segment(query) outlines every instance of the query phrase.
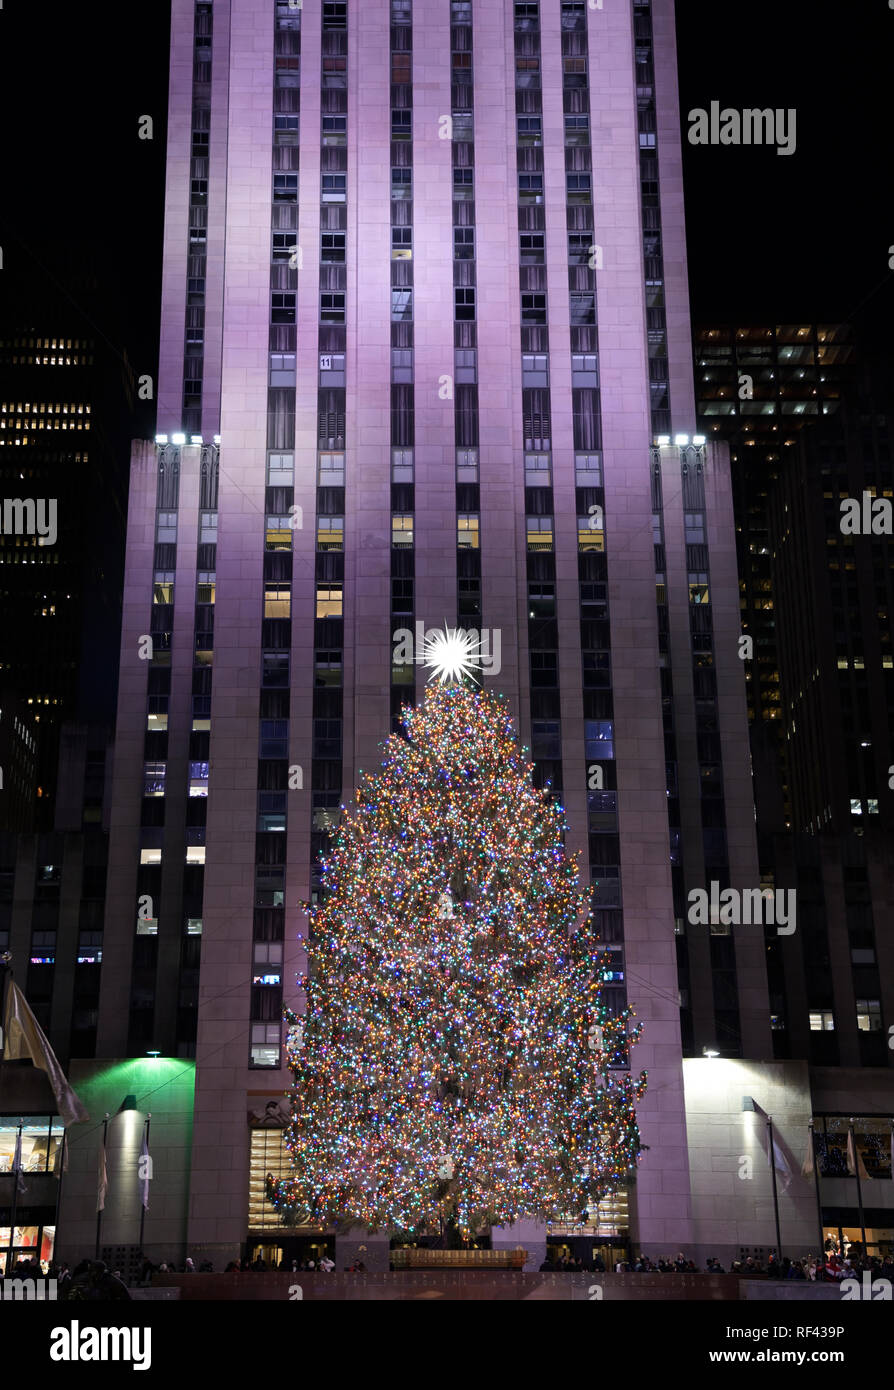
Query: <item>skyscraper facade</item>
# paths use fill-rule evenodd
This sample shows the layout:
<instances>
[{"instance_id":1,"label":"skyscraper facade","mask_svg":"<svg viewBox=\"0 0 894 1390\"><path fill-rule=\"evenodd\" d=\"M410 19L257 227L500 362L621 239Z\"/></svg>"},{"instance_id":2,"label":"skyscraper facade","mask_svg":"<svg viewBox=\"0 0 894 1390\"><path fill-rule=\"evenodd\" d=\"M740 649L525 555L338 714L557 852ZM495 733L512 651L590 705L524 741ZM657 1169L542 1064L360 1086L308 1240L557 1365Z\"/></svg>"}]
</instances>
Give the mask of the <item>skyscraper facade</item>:
<instances>
[{"instance_id":1,"label":"skyscraper facade","mask_svg":"<svg viewBox=\"0 0 894 1390\"><path fill-rule=\"evenodd\" d=\"M156 1052L197 1060L188 1246L235 1254L266 1220L256 1188L275 1161L266 1110L286 1089L282 1004L302 1009L294 979L304 967L305 903L319 893L319 859L362 770L373 770L401 705L422 698L426 672L398 655L405 638L445 624L475 629L485 651L480 680L506 695L540 785L549 785L566 810L569 845L593 884L593 924L611 956L610 1001L632 1004L645 1032L630 1061L651 1076L639 1119L648 1151L616 1226L650 1249L692 1247L694 1236L683 1080L686 1054L757 1060L772 1056L762 930L687 921L688 893L711 885L758 888L727 453L696 436L672 0L601 6L579 0L371 0L303 5L279 0L173 0L158 438L134 446L97 1055L109 1058Z\"/></svg>"}]
</instances>

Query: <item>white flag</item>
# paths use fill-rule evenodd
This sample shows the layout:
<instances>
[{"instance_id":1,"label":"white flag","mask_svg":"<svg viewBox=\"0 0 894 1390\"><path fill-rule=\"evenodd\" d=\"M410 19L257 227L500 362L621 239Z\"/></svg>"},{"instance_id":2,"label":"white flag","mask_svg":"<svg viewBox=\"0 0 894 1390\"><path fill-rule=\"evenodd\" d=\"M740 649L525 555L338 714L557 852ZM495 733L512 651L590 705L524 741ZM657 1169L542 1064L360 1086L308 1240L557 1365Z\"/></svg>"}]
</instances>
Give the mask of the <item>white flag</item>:
<instances>
[{"instance_id":1,"label":"white flag","mask_svg":"<svg viewBox=\"0 0 894 1390\"><path fill-rule=\"evenodd\" d=\"M147 1210L149 1205L149 1175L151 1168L151 1160L149 1154L146 1130L144 1125L143 1135L138 1168L142 1207Z\"/></svg>"},{"instance_id":2,"label":"white flag","mask_svg":"<svg viewBox=\"0 0 894 1390\"><path fill-rule=\"evenodd\" d=\"M814 1130L808 1129L804 1160L802 1164L801 1173L804 1178L812 1177L814 1173L815 1158L814 1139Z\"/></svg>"},{"instance_id":3,"label":"white flag","mask_svg":"<svg viewBox=\"0 0 894 1390\"><path fill-rule=\"evenodd\" d=\"M101 1141L99 1150L98 1163L97 1208L97 1213L104 1211L105 1200L108 1187L108 1178L105 1143Z\"/></svg>"},{"instance_id":4,"label":"white flag","mask_svg":"<svg viewBox=\"0 0 894 1390\"><path fill-rule=\"evenodd\" d=\"M44 1071L49 1079L64 1127L90 1118L88 1113L69 1084L66 1077L25 997L14 981L10 981L7 1002L4 1036L6 1061L30 1058L34 1066Z\"/></svg>"}]
</instances>

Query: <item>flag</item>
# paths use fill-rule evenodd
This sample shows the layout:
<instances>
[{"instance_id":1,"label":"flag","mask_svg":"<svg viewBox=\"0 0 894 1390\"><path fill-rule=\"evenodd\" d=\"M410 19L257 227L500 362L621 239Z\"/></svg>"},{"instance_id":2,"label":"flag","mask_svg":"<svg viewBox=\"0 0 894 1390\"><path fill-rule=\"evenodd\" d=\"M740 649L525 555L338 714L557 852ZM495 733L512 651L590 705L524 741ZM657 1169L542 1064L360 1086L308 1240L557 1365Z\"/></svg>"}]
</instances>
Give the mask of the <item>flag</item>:
<instances>
[{"instance_id":1,"label":"flag","mask_svg":"<svg viewBox=\"0 0 894 1390\"><path fill-rule=\"evenodd\" d=\"M4 1033L5 1047L4 1056L6 1060L17 1060L29 1057L34 1065L45 1072L49 1080L63 1123L66 1127L89 1118L88 1113L71 1087L45 1035L19 987L11 980L9 984Z\"/></svg>"},{"instance_id":2,"label":"flag","mask_svg":"<svg viewBox=\"0 0 894 1390\"><path fill-rule=\"evenodd\" d=\"M138 1172L139 1176L142 1207L147 1210L149 1205L149 1175L151 1167L146 1129L144 1124L142 1143L139 1160Z\"/></svg>"},{"instance_id":3,"label":"flag","mask_svg":"<svg viewBox=\"0 0 894 1390\"><path fill-rule=\"evenodd\" d=\"M781 1145L774 1130L772 1145L772 1161L777 1173L781 1177L783 1188L787 1187L793 1176L793 1170L787 1154Z\"/></svg>"},{"instance_id":4,"label":"flag","mask_svg":"<svg viewBox=\"0 0 894 1390\"><path fill-rule=\"evenodd\" d=\"M22 1132L20 1125L17 1135L12 1166L12 1170L16 1175L16 1195L20 1196L24 1194L26 1189L24 1178L24 1171L22 1161Z\"/></svg>"},{"instance_id":5,"label":"flag","mask_svg":"<svg viewBox=\"0 0 894 1390\"><path fill-rule=\"evenodd\" d=\"M68 1172L68 1147L64 1130L61 1142L57 1146L54 1157L53 1170L54 1176L61 1179L62 1172Z\"/></svg>"},{"instance_id":6,"label":"flag","mask_svg":"<svg viewBox=\"0 0 894 1390\"><path fill-rule=\"evenodd\" d=\"M105 1200L108 1187L108 1178L105 1142L103 1138L100 1144L98 1162L97 1209L97 1213L104 1211Z\"/></svg>"},{"instance_id":7,"label":"flag","mask_svg":"<svg viewBox=\"0 0 894 1390\"><path fill-rule=\"evenodd\" d=\"M869 1176L865 1167L861 1154L856 1149L853 1131L849 1129L847 1148L847 1168L850 1175L854 1176L859 1172L860 1180L868 1180Z\"/></svg>"},{"instance_id":8,"label":"flag","mask_svg":"<svg viewBox=\"0 0 894 1390\"><path fill-rule=\"evenodd\" d=\"M805 1155L801 1170L802 1177L809 1178L814 1175L815 1160L814 1137L814 1133L812 1129L808 1128L807 1140L805 1151Z\"/></svg>"}]
</instances>

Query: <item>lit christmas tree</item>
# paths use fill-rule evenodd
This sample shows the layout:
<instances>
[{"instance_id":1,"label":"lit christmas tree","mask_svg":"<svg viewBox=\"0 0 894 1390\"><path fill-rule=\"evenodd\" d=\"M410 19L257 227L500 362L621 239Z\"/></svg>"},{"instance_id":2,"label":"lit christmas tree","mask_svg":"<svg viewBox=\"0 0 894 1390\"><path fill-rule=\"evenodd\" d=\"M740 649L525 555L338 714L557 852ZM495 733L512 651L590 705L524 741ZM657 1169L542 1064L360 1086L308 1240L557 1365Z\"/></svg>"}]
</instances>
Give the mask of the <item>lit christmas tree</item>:
<instances>
[{"instance_id":1,"label":"lit christmas tree","mask_svg":"<svg viewBox=\"0 0 894 1390\"><path fill-rule=\"evenodd\" d=\"M347 1220L398 1234L438 1232L447 1224L466 1237L522 1217L549 1220L583 1211L626 1181L641 1151L634 1107L647 1083L621 1070L639 1030L628 1028L629 1010L612 1018L600 997L606 969L588 922L588 893L577 885L577 864L563 850L563 812L532 781L502 699L453 684L432 687L421 707L404 711L406 738L390 737L381 773L361 776L355 812L345 813L322 871L323 901L310 911L305 1017L288 1013L292 1119L285 1136L293 1173L279 1182L268 1178L267 1194L287 1220L326 1225Z\"/></svg>"}]
</instances>

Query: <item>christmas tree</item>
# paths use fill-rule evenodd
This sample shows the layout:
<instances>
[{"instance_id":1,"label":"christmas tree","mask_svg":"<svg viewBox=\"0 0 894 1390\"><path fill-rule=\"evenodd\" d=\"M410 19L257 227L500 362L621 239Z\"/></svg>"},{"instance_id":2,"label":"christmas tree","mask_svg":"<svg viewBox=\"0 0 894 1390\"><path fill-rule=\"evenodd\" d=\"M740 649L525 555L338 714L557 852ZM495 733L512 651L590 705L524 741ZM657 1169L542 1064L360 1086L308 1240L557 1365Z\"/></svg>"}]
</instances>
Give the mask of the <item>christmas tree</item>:
<instances>
[{"instance_id":1,"label":"christmas tree","mask_svg":"<svg viewBox=\"0 0 894 1390\"><path fill-rule=\"evenodd\" d=\"M641 1151L634 1107L647 1083L622 1069L639 1030L628 1027L629 1010L611 1017L600 996L606 969L588 919L588 893L577 885L577 865L563 851L564 814L546 792L535 788L502 699L454 684L431 687L421 707L403 712L405 735L388 738L382 772L361 778L354 812L345 813L322 869L323 894L310 916L304 1018L288 1011L292 1117L285 1136L292 1166L289 1178L268 1181L268 1195L287 1220L324 1225L349 1220L399 1234L436 1232L448 1223L465 1237L524 1216L546 1220L583 1211L626 1181Z\"/></svg>"}]
</instances>

